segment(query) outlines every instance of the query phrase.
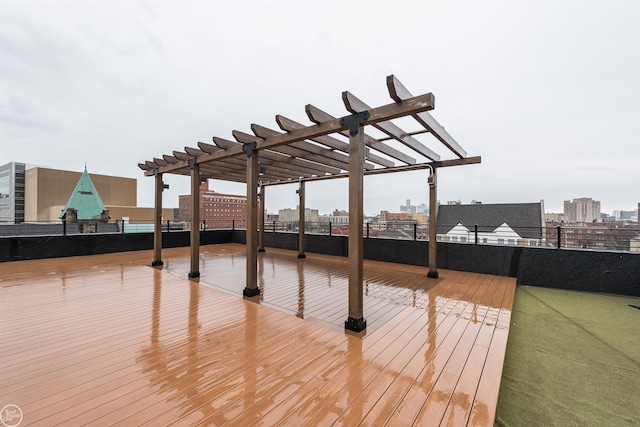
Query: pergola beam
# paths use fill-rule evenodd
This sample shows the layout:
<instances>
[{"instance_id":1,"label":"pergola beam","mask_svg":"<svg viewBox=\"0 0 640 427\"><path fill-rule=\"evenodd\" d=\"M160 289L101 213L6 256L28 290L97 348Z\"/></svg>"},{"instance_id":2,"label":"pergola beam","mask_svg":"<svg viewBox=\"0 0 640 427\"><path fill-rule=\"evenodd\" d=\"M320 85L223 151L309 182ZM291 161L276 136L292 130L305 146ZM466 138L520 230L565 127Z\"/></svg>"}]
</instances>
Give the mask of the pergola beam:
<instances>
[{"instance_id":1,"label":"pergola beam","mask_svg":"<svg viewBox=\"0 0 640 427\"><path fill-rule=\"evenodd\" d=\"M260 158L263 165L274 165L281 168L285 165L284 168L288 168L296 172L295 178L302 176L322 175L326 174L328 170L335 171L337 170L335 168L329 169L318 164L301 159L296 158L283 154L270 151L263 151ZM216 145L222 147L226 150L233 149L238 146L243 147L239 142L231 141L216 137L212 139ZM257 139L253 136L253 140Z\"/></svg>"},{"instance_id":2,"label":"pergola beam","mask_svg":"<svg viewBox=\"0 0 640 427\"><path fill-rule=\"evenodd\" d=\"M438 168L481 163L481 156L476 156L468 158L448 160L436 162L424 163L413 165L396 166L392 168L383 168L364 172L364 176L383 174L424 170L430 167L438 167ZM304 178L304 181L318 181L334 179L348 178L349 174L347 173L341 173L332 175L317 177ZM286 182L273 182L262 184L268 186L288 184L294 182L290 180Z\"/></svg>"},{"instance_id":3,"label":"pergola beam","mask_svg":"<svg viewBox=\"0 0 640 427\"><path fill-rule=\"evenodd\" d=\"M425 111L413 115L415 119L419 122L435 136L439 140L459 157L464 159L468 154L436 120L431 114ZM413 96L394 75L387 76L387 84L390 96L397 102L402 102L403 100L412 98Z\"/></svg>"},{"instance_id":4,"label":"pergola beam","mask_svg":"<svg viewBox=\"0 0 640 427\"><path fill-rule=\"evenodd\" d=\"M306 158L309 154L321 156L323 157L316 158L323 163L334 166L344 170L348 170L349 160L348 155L329 149L307 142L297 142L290 144L290 146L302 150L308 154L300 153ZM277 135L281 135L282 133L256 124L252 124L251 127L255 135L264 139ZM374 169L376 166L370 163L365 163L364 167L369 170Z\"/></svg>"},{"instance_id":5,"label":"pergola beam","mask_svg":"<svg viewBox=\"0 0 640 427\"><path fill-rule=\"evenodd\" d=\"M434 109L435 102L433 94L429 93L405 100L401 103L395 103L371 109L369 113L369 118L364 122L363 126L375 124L379 122L392 120L392 119ZM294 131L287 134L277 135L257 142L257 151L269 149L294 142L301 141L338 132L339 133L347 130L348 126L341 123L341 117ZM242 154L242 146L230 148L221 153L220 152L203 154L196 159L197 163L203 163L229 157L237 156ZM189 166L186 161L161 167L159 172L164 173ZM153 175L147 171L148 176Z\"/></svg>"},{"instance_id":6,"label":"pergola beam","mask_svg":"<svg viewBox=\"0 0 640 427\"><path fill-rule=\"evenodd\" d=\"M290 143L292 144L284 145L278 145L270 148L270 151L279 153L291 156L299 160L306 159L307 161L316 163L318 167L326 171L326 173L339 173L346 168L344 163L319 155L304 151L294 146L295 142ZM234 130L232 133L234 137L240 142L256 141L260 142L264 142L267 138L261 138L257 136ZM270 138L276 138L282 136L286 136L287 134L278 133Z\"/></svg>"},{"instance_id":7,"label":"pergola beam","mask_svg":"<svg viewBox=\"0 0 640 427\"><path fill-rule=\"evenodd\" d=\"M330 136L319 136L310 140L342 152L347 153L349 152L349 144ZM288 132L306 127L304 125L280 115L276 115L276 121L281 129ZM393 167L395 164L391 161L377 155L373 154L368 151L366 154L366 159L374 163L384 167Z\"/></svg>"},{"instance_id":8,"label":"pergola beam","mask_svg":"<svg viewBox=\"0 0 640 427\"><path fill-rule=\"evenodd\" d=\"M376 128L420 154L434 161L440 160L440 156L424 145L422 143L390 121L384 121L373 125ZM342 95L343 101L347 110L354 114L363 111L368 111L371 107L359 99L355 95L345 90Z\"/></svg>"},{"instance_id":9,"label":"pergola beam","mask_svg":"<svg viewBox=\"0 0 640 427\"><path fill-rule=\"evenodd\" d=\"M412 157L396 149L381 142L365 133L364 136L365 143L367 146L393 158L407 164L414 164L418 161ZM305 107L307 115L312 122L319 124L331 120L335 120L335 117L310 104ZM346 130L342 130L337 132L345 136L349 137L349 132Z\"/></svg>"}]
</instances>

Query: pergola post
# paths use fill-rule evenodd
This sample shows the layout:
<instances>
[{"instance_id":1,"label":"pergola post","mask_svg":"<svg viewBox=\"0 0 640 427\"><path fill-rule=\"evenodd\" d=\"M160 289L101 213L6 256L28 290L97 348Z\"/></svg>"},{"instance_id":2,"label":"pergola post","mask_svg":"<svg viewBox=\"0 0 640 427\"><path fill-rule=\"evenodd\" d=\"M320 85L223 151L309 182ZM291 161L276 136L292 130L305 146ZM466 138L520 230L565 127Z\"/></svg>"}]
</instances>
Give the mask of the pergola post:
<instances>
[{"instance_id":1,"label":"pergola post","mask_svg":"<svg viewBox=\"0 0 640 427\"><path fill-rule=\"evenodd\" d=\"M162 179L162 174L156 169L154 170L155 180L155 192L154 215L154 258L151 265L154 266L162 266L163 264L161 257L162 245L162 194L164 186Z\"/></svg>"},{"instance_id":2,"label":"pergola post","mask_svg":"<svg viewBox=\"0 0 640 427\"><path fill-rule=\"evenodd\" d=\"M189 164L191 171L191 210L190 253L190 271L188 274L188 278L195 278L200 277L199 266L200 227L200 186L201 182L200 169L200 165L196 162L196 158L189 159Z\"/></svg>"},{"instance_id":3,"label":"pergola post","mask_svg":"<svg viewBox=\"0 0 640 427\"><path fill-rule=\"evenodd\" d=\"M258 252L265 252L264 232L265 222L265 211L266 207L265 202L265 186L259 185L260 189L259 198L259 237L258 235L259 245Z\"/></svg>"},{"instance_id":4,"label":"pergola post","mask_svg":"<svg viewBox=\"0 0 640 427\"><path fill-rule=\"evenodd\" d=\"M342 119L340 124L349 126L349 216L348 257L349 261L348 280L349 286L348 317L345 323L345 329L357 332L363 331L366 327L366 321L363 314L363 184L365 153L364 134L364 128L361 123L369 118L369 111L363 111Z\"/></svg>"},{"instance_id":5,"label":"pergola post","mask_svg":"<svg viewBox=\"0 0 640 427\"><path fill-rule=\"evenodd\" d=\"M299 198L299 221L298 252L298 258L306 258L305 251L305 182L302 180L300 180L298 192Z\"/></svg>"},{"instance_id":6,"label":"pergola post","mask_svg":"<svg viewBox=\"0 0 640 427\"><path fill-rule=\"evenodd\" d=\"M429 270L427 274L428 278L438 278L437 265L437 212L438 208L437 203L436 172L437 168L433 167L430 170L430 174L428 179L429 191L429 239L428 266Z\"/></svg>"},{"instance_id":7,"label":"pergola post","mask_svg":"<svg viewBox=\"0 0 640 427\"><path fill-rule=\"evenodd\" d=\"M257 194L259 174L259 170L257 144L254 142L243 144L243 149L246 153L247 158L246 167L247 199L246 226L246 286L243 291L243 295L249 297L259 295L260 291L257 282Z\"/></svg>"}]
</instances>

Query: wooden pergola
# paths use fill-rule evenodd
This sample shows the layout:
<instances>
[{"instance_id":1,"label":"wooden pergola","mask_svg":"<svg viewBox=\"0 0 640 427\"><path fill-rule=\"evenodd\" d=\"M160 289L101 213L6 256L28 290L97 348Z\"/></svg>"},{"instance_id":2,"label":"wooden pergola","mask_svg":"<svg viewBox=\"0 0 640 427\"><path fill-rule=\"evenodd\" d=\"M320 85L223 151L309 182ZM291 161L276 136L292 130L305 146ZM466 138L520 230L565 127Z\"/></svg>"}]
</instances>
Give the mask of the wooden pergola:
<instances>
[{"instance_id":1,"label":"wooden pergola","mask_svg":"<svg viewBox=\"0 0 640 427\"><path fill-rule=\"evenodd\" d=\"M430 220L429 235L429 277L437 277L437 215L436 182L437 168L480 163L481 157L468 157L466 152L429 113L435 107L435 99L432 93L414 96L392 74L386 80L392 103L372 108L347 90L341 94L349 116L335 117L310 104L304 108L313 125L301 124L280 115L275 116L281 132L255 124L250 125L253 135L235 130L231 133L236 141L213 137L213 144L198 142L198 148L190 147L138 164L147 176L155 176L154 266L161 266L162 232L161 216L162 208L163 173L191 176L191 199L190 278L199 277L199 187L202 180L208 178L247 183L246 252L246 286L243 293L246 297L260 295L257 280L257 263L258 251L264 251L264 214L265 186L298 183L300 200L299 257L304 258L305 237L304 222L305 182L348 177L349 183L349 231L348 246L349 268L349 313L344 328L358 332L367 328L363 310L363 176L368 175L428 169ZM429 132L452 158L446 160L415 137ZM392 120L411 116L420 128L416 131L406 131L397 126ZM373 126L386 136L376 139L365 132L366 126ZM394 148L399 144L405 146L404 151ZM258 196L263 208L258 212Z\"/></svg>"}]
</instances>

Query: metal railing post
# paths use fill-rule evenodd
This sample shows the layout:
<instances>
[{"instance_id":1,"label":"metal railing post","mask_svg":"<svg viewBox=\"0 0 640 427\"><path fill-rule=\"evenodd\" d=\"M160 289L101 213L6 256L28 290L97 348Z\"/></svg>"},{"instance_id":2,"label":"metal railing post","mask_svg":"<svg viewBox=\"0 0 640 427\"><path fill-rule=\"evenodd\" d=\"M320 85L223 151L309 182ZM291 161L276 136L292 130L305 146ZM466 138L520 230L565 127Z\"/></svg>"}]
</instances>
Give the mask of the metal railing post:
<instances>
[{"instance_id":1,"label":"metal railing post","mask_svg":"<svg viewBox=\"0 0 640 427\"><path fill-rule=\"evenodd\" d=\"M478 224L475 224L474 227L474 236L475 244L478 244Z\"/></svg>"},{"instance_id":2,"label":"metal railing post","mask_svg":"<svg viewBox=\"0 0 640 427\"><path fill-rule=\"evenodd\" d=\"M557 247L558 249L561 248L561 226L557 226Z\"/></svg>"},{"instance_id":3,"label":"metal railing post","mask_svg":"<svg viewBox=\"0 0 640 427\"><path fill-rule=\"evenodd\" d=\"M414 241L417 240L417 223L412 224L414 225L413 230L413 239Z\"/></svg>"},{"instance_id":4,"label":"metal railing post","mask_svg":"<svg viewBox=\"0 0 640 427\"><path fill-rule=\"evenodd\" d=\"M333 222L329 221L329 234L331 237L332 233L332 223Z\"/></svg>"},{"instance_id":5,"label":"metal railing post","mask_svg":"<svg viewBox=\"0 0 640 427\"><path fill-rule=\"evenodd\" d=\"M235 230L235 219L233 219L232 222L232 230Z\"/></svg>"},{"instance_id":6,"label":"metal railing post","mask_svg":"<svg viewBox=\"0 0 640 427\"><path fill-rule=\"evenodd\" d=\"M167 220L167 232L170 232L170 220Z\"/></svg>"},{"instance_id":7,"label":"metal railing post","mask_svg":"<svg viewBox=\"0 0 640 427\"><path fill-rule=\"evenodd\" d=\"M63 236L66 236L67 234L67 223L66 219L63 219L62 223L63 225Z\"/></svg>"},{"instance_id":8,"label":"metal railing post","mask_svg":"<svg viewBox=\"0 0 640 427\"><path fill-rule=\"evenodd\" d=\"M369 238L370 223L368 221L366 224L366 237Z\"/></svg>"}]
</instances>

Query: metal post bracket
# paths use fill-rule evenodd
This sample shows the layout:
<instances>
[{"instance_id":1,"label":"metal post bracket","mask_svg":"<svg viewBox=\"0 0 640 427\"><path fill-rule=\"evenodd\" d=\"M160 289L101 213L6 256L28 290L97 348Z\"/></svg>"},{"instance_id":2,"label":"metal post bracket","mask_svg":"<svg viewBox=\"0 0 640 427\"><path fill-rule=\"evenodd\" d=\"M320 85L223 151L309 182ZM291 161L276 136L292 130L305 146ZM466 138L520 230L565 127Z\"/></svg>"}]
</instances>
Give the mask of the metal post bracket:
<instances>
[{"instance_id":1,"label":"metal post bracket","mask_svg":"<svg viewBox=\"0 0 640 427\"><path fill-rule=\"evenodd\" d=\"M250 158L252 157L252 153L257 147L257 142L253 141L255 142L245 143L243 145L242 150L246 153L248 158Z\"/></svg>"},{"instance_id":2,"label":"metal post bracket","mask_svg":"<svg viewBox=\"0 0 640 427\"><path fill-rule=\"evenodd\" d=\"M350 116L345 116L340 119L340 125L349 127L349 135L353 136L357 135L360 124L364 122L369 119L370 115L369 111L365 110L354 114Z\"/></svg>"}]
</instances>

